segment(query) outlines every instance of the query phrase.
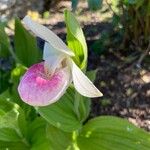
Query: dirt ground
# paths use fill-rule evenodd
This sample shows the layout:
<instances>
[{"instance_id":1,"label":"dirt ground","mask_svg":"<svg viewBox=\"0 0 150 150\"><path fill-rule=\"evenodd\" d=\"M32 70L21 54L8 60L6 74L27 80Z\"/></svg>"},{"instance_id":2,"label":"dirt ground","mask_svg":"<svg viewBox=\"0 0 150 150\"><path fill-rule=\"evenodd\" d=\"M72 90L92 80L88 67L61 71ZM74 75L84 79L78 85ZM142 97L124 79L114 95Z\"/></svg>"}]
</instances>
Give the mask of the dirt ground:
<instances>
[{"instance_id":1,"label":"dirt ground","mask_svg":"<svg viewBox=\"0 0 150 150\"><path fill-rule=\"evenodd\" d=\"M150 131L150 65L149 58L147 58L142 62L141 67L136 66L138 59L140 58L141 52L137 51L137 47L133 45L127 45L127 49L120 48L121 43L116 44L112 38L118 38L116 34L113 34L113 28L108 20L112 14L104 10L99 11L95 13L89 12L87 6L86 2L80 2L78 9L76 13L79 20L83 28L84 34L85 34L89 51L88 66L88 70L98 69L97 75L95 83L99 89L103 92L104 96L101 98L92 100L92 109L90 117L101 115L110 115L119 116L127 119L138 127L142 127L148 131ZM63 12L65 8L71 9L71 4L67 1L61 3L55 8L49 10L49 19L39 20L46 25L62 38L65 42L66 33L64 21ZM101 33L106 31L112 35L108 39L108 43L106 48L100 53L95 52L94 47L96 41L101 37ZM96 46L97 51L101 51L101 46ZM29 15L34 15L35 11L34 13ZM105 8L106 10L109 8Z\"/></svg>"}]
</instances>

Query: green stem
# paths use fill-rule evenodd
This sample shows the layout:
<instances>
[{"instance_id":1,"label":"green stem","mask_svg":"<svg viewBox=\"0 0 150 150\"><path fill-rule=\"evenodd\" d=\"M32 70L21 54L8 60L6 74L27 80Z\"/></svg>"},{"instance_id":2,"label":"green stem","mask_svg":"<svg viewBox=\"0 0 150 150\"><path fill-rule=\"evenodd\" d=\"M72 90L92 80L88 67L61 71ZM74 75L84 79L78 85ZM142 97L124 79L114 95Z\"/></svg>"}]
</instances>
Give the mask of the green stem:
<instances>
[{"instance_id":1,"label":"green stem","mask_svg":"<svg viewBox=\"0 0 150 150\"><path fill-rule=\"evenodd\" d=\"M74 110L76 114L78 119L80 120L80 115L79 108L80 103L80 99L79 95L80 97L79 93L76 92L75 95L74 106Z\"/></svg>"},{"instance_id":2,"label":"green stem","mask_svg":"<svg viewBox=\"0 0 150 150\"><path fill-rule=\"evenodd\" d=\"M72 144L73 150L79 150L77 143L78 131L74 131L72 134L72 142L73 140Z\"/></svg>"}]
</instances>

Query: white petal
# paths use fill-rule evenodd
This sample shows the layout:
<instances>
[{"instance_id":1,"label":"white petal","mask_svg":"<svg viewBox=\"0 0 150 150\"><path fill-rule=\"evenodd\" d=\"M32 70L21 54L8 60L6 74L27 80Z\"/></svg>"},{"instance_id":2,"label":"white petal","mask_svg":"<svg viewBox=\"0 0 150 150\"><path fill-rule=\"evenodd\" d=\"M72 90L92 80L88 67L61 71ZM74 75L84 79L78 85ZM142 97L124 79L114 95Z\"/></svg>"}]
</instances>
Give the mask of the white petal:
<instances>
[{"instance_id":1,"label":"white petal","mask_svg":"<svg viewBox=\"0 0 150 150\"><path fill-rule=\"evenodd\" d=\"M81 95L88 97L99 97L104 95L94 86L94 85L84 74L76 64L72 61L72 72L73 82L76 89Z\"/></svg>"},{"instance_id":2,"label":"white petal","mask_svg":"<svg viewBox=\"0 0 150 150\"><path fill-rule=\"evenodd\" d=\"M46 41L49 42L50 46L51 45L59 51L60 51L71 56L74 56L74 54L66 45L57 35L50 30L44 26L39 24L32 20L31 20L29 16L26 16L23 20L23 21L28 28L35 34Z\"/></svg>"},{"instance_id":3,"label":"white petal","mask_svg":"<svg viewBox=\"0 0 150 150\"><path fill-rule=\"evenodd\" d=\"M59 52L48 43L46 42L44 46L43 59L44 61L45 59L44 65L45 71L47 75L53 75L53 73L54 73L56 69L61 67L61 63L65 57L67 55L63 55L65 54Z\"/></svg>"}]
</instances>

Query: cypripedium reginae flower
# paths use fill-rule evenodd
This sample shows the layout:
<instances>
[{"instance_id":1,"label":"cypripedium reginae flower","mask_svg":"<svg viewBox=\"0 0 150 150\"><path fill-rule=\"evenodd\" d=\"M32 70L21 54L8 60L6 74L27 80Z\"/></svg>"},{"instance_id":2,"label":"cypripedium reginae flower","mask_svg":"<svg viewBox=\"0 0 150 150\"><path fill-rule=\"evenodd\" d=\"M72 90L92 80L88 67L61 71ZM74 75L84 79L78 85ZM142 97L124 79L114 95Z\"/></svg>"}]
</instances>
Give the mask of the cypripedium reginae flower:
<instances>
[{"instance_id":1,"label":"cypripedium reginae flower","mask_svg":"<svg viewBox=\"0 0 150 150\"><path fill-rule=\"evenodd\" d=\"M20 96L22 100L30 105L37 106L45 106L53 103L60 99L60 98L66 91L66 90L73 80L74 88L82 95L88 97L98 97L102 96L102 94L84 74L80 69L74 62L72 59L73 56L74 58L74 54L59 37L47 28L33 21L27 16L22 20L27 28L31 30L34 34L46 41L44 46L43 59L44 61L38 64L31 66L22 78L18 87L18 89Z\"/></svg>"}]
</instances>

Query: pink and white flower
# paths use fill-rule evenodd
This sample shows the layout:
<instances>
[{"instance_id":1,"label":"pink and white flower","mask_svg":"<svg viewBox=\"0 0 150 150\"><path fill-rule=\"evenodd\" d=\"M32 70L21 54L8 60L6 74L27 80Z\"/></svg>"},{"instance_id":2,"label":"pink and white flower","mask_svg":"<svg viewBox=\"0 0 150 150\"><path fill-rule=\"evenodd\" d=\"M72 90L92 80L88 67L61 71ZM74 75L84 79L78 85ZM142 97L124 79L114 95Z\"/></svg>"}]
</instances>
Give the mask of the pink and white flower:
<instances>
[{"instance_id":1,"label":"pink and white flower","mask_svg":"<svg viewBox=\"0 0 150 150\"><path fill-rule=\"evenodd\" d=\"M33 33L41 38L46 41L45 44L44 48L43 57L44 62L31 66L22 78L18 87L18 91L21 98L24 102L30 104L28 105L37 106L45 106L53 103L60 99L60 98L66 91L66 90L73 80L74 88L82 95L88 97L98 97L102 96L102 94L84 74L80 69L74 62L71 57L75 55L74 54L59 37L47 28L33 21L27 16L23 19L23 21L27 28L29 28Z\"/></svg>"}]
</instances>

